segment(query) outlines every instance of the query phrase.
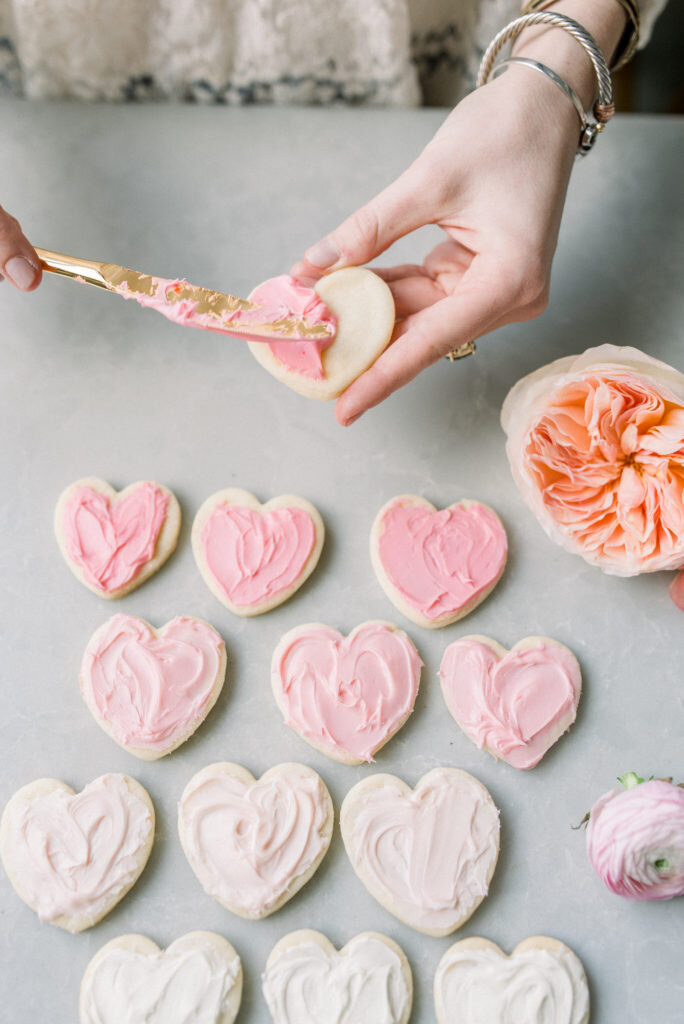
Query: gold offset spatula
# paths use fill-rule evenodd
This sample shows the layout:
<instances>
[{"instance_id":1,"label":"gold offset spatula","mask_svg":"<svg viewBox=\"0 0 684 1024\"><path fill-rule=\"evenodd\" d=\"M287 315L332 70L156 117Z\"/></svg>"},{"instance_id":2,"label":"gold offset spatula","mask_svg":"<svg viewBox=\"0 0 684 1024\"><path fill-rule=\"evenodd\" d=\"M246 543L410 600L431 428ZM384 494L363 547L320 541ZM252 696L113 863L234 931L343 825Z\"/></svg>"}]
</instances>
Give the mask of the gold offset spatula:
<instances>
[{"instance_id":1,"label":"gold offset spatula","mask_svg":"<svg viewBox=\"0 0 684 1024\"><path fill-rule=\"evenodd\" d=\"M173 282L134 271L115 264L81 259L36 247L43 270L67 277L79 282L93 285L138 301L141 305L156 309L168 318L185 325L237 336L256 341L288 340L292 341L321 340L334 337L335 330L332 324L310 324L296 315L268 319L268 310L258 303L191 285L185 281ZM180 317L177 307L182 301L189 305ZM264 313L263 321L258 315L261 309Z\"/></svg>"}]
</instances>

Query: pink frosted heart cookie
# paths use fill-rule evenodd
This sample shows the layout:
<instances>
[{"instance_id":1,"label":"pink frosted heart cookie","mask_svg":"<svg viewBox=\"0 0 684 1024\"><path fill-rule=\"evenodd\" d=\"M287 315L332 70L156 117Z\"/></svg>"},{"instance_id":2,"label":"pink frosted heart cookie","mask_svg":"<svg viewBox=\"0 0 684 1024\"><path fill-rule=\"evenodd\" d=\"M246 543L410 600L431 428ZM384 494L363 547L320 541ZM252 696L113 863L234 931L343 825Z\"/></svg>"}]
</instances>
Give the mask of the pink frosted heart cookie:
<instances>
[{"instance_id":1,"label":"pink frosted heart cookie","mask_svg":"<svg viewBox=\"0 0 684 1024\"><path fill-rule=\"evenodd\" d=\"M118 492L101 478L84 478L67 487L60 496L55 510L55 531L61 552L74 575L89 589L100 596L109 599L122 597L140 585L160 568L175 548L181 521L180 507L174 495L160 484L148 481L135 483Z\"/></svg>"},{"instance_id":2,"label":"pink frosted heart cookie","mask_svg":"<svg viewBox=\"0 0 684 1024\"><path fill-rule=\"evenodd\" d=\"M478 502L465 500L440 510L419 495L407 494L394 497L380 509L372 526L370 545L372 563L380 584L395 607L415 623L427 628L438 628L454 622L468 614L490 594L504 572L507 556L507 537L501 521L492 509Z\"/></svg>"},{"instance_id":3,"label":"pink frosted heart cookie","mask_svg":"<svg viewBox=\"0 0 684 1024\"><path fill-rule=\"evenodd\" d=\"M403 725L413 709L419 685L422 662L414 645L405 633L389 623L371 620L356 627L347 637L331 627L316 623L296 627L282 637L272 657L271 678L275 698L287 724L318 750L348 765L373 761L373 756Z\"/></svg>"},{"instance_id":4,"label":"pink frosted heart cookie","mask_svg":"<svg viewBox=\"0 0 684 1024\"><path fill-rule=\"evenodd\" d=\"M371 365L389 344L395 323L395 312L393 296L387 284L373 272L364 268L348 267L321 277L312 290L285 274L266 281L251 293L250 299L260 302L271 310L280 308L284 316L294 311L310 324L336 322L336 334L332 342L303 341L254 342L248 344L257 361L275 378L306 397L323 400L334 399Z\"/></svg>"},{"instance_id":5,"label":"pink frosted heart cookie","mask_svg":"<svg viewBox=\"0 0 684 1024\"><path fill-rule=\"evenodd\" d=\"M193 523L192 544L195 560L205 581L218 600L233 613L245 617L259 615L280 605L295 593L315 569L323 546L325 530L322 518L315 507L305 499L292 495L281 495L262 504L250 493L241 489L233 488L219 491L207 499L200 508Z\"/></svg>"},{"instance_id":6,"label":"pink frosted heart cookie","mask_svg":"<svg viewBox=\"0 0 684 1024\"><path fill-rule=\"evenodd\" d=\"M181 844L191 867L205 890L233 913L248 919L259 919L272 914L291 898L314 874L328 850L332 833L334 814L331 798L321 778L311 769L301 764L287 763L275 766L257 780L241 765L224 762L211 765L197 773L186 786L179 803L178 826Z\"/></svg>"},{"instance_id":7,"label":"pink frosted heart cookie","mask_svg":"<svg viewBox=\"0 0 684 1024\"><path fill-rule=\"evenodd\" d=\"M136 882L146 863L153 845L155 817L151 800L141 785L127 775L107 774L96 779L78 793L56 779L39 779L19 789L7 804L0 822L0 854L9 879L22 900L38 914L39 918L71 932L79 932L94 925L118 903Z\"/></svg>"},{"instance_id":8,"label":"pink frosted heart cookie","mask_svg":"<svg viewBox=\"0 0 684 1024\"><path fill-rule=\"evenodd\" d=\"M89 642L82 660L80 681L82 695L95 720L110 737L135 756L147 760L157 759L174 750L193 734L213 707L223 686L226 669L225 643L216 630L204 621L189 617L177 617L157 631L141 618L118 613L97 630Z\"/></svg>"},{"instance_id":9,"label":"pink frosted heart cookie","mask_svg":"<svg viewBox=\"0 0 684 1024\"><path fill-rule=\"evenodd\" d=\"M465 923L486 896L497 861L499 848L499 814L487 789L469 773L448 767L440 767L427 772L412 791L399 777L387 774L367 777L351 789L343 801L340 819L343 842L353 868L372 896L386 909L406 924L422 933L438 937L447 935Z\"/></svg>"},{"instance_id":10,"label":"pink frosted heart cookie","mask_svg":"<svg viewBox=\"0 0 684 1024\"><path fill-rule=\"evenodd\" d=\"M479 747L516 768L527 769L534 767L551 747L570 727L575 720L582 685L580 668L576 658L567 647L548 637L528 637L516 643L510 651L486 636L474 635L461 638L445 650L440 669L442 690L448 709L465 734Z\"/></svg>"}]
</instances>

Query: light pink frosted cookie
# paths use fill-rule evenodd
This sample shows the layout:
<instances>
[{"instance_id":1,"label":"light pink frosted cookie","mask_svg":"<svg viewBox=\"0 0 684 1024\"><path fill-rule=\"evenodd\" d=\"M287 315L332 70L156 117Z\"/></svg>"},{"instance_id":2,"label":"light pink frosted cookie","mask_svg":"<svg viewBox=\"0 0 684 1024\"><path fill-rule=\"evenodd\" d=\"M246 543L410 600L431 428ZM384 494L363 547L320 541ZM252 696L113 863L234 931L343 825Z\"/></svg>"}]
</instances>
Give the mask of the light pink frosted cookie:
<instances>
[{"instance_id":1,"label":"light pink frosted cookie","mask_svg":"<svg viewBox=\"0 0 684 1024\"><path fill-rule=\"evenodd\" d=\"M282 275L264 282L251 293L250 299L261 302L272 309L280 303L284 316L287 310L298 312L312 322L330 323L330 313L337 321L337 333L332 343L278 341L249 343L250 348L257 361L278 380L306 397L323 400L336 398L373 363L389 344L395 323L395 312L393 296L387 284L373 272L364 268L352 267L335 271L321 278L312 290L287 275Z\"/></svg>"},{"instance_id":2,"label":"light pink frosted cookie","mask_svg":"<svg viewBox=\"0 0 684 1024\"><path fill-rule=\"evenodd\" d=\"M56 506L54 526L61 552L73 573L86 587L99 596L109 599L122 597L140 585L159 569L175 548L181 521L180 507L174 495L160 484L149 481L134 483L118 493L103 479L93 477L78 480L63 491Z\"/></svg>"},{"instance_id":3,"label":"light pink frosted cookie","mask_svg":"<svg viewBox=\"0 0 684 1024\"><path fill-rule=\"evenodd\" d=\"M155 760L173 751L192 735L212 709L222 689L226 671L226 654L224 641L214 628L202 620L190 617L177 617L157 631L142 618L118 613L99 628L89 641L82 660L80 680L82 696L98 724L117 743L134 755L145 760Z\"/></svg>"},{"instance_id":4,"label":"light pink frosted cookie","mask_svg":"<svg viewBox=\"0 0 684 1024\"><path fill-rule=\"evenodd\" d=\"M532 636L519 641L509 651L487 636L471 635L455 641L445 650L440 669L442 690L448 709L465 734L479 747L516 768L529 769L538 764L548 750L570 727L575 720L582 684L580 667L574 655L566 646L548 637Z\"/></svg>"},{"instance_id":5,"label":"light pink frosted cookie","mask_svg":"<svg viewBox=\"0 0 684 1024\"><path fill-rule=\"evenodd\" d=\"M136 882L148 859L153 844L155 819L153 806L145 789L128 775L108 774L95 779L78 794L63 782L53 779L39 779L19 789L6 805L0 824L0 853L4 867L18 895L45 921L72 932L79 932L97 923L119 902Z\"/></svg>"},{"instance_id":6,"label":"light pink frosted cookie","mask_svg":"<svg viewBox=\"0 0 684 1024\"><path fill-rule=\"evenodd\" d=\"M497 861L499 848L499 814L487 789L470 774L451 767L440 767L427 772L412 791L399 777L387 774L368 776L350 790L342 804L340 822L343 841L353 868L370 893L380 904L406 924L422 933L438 937L448 935L465 923L486 896Z\"/></svg>"},{"instance_id":7,"label":"light pink frosted cookie","mask_svg":"<svg viewBox=\"0 0 684 1024\"><path fill-rule=\"evenodd\" d=\"M191 1021L201 1024L233 1024L239 1009L242 991L242 969L240 959L233 947L225 938L213 932L197 931L185 934L163 950L147 937L139 934L127 934L112 940L102 947L89 962L81 984L79 1006L79 1024L187 1024Z\"/></svg>"},{"instance_id":8,"label":"light pink frosted cookie","mask_svg":"<svg viewBox=\"0 0 684 1024\"><path fill-rule=\"evenodd\" d=\"M395 607L415 623L426 628L438 628L454 622L468 614L491 593L504 571L507 557L507 537L500 519L492 509L478 502L465 500L440 510L419 495L405 494L393 498L380 509L373 524L370 542L371 560L379 582Z\"/></svg>"},{"instance_id":9,"label":"light pink frosted cookie","mask_svg":"<svg viewBox=\"0 0 684 1024\"><path fill-rule=\"evenodd\" d=\"M331 798L321 778L311 769L301 764L285 763L273 767L258 780L240 765L224 762L211 765L197 773L186 786L179 804L178 826L181 844L191 867L205 890L233 913L248 919L259 919L272 914L288 901L315 873L330 845L334 816Z\"/></svg>"},{"instance_id":10,"label":"light pink frosted cookie","mask_svg":"<svg viewBox=\"0 0 684 1024\"><path fill-rule=\"evenodd\" d=\"M402 949L388 937L375 932L365 932L355 936L338 952L326 936L317 931L306 929L293 932L283 937L270 952L262 978L262 989L274 1024L407 1024L411 1011L413 986L410 966Z\"/></svg>"},{"instance_id":11,"label":"light pink frosted cookie","mask_svg":"<svg viewBox=\"0 0 684 1024\"><path fill-rule=\"evenodd\" d=\"M438 1024L527 1024L588 1024L590 1008L588 984L582 964L574 952L559 940L544 936L533 936L519 943L509 957L492 941L477 937L461 940L450 947L440 960L434 980L434 998Z\"/></svg>"},{"instance_id":12,"label":"light pink frosted cookie","mask_svg":"<svg viewBox=\"0 0 684 1024\"><path fill-rule=\"evenodd\" d=\"M305 499L292 495L281 495L262 504L249 492L235 487L216 492L204 502L197 513L192 527L192 547L199 570L212 592L225 607L239 616L255 616L268 611L283 603L296 592L315 569L323 546L325 530L322 518L315 507Z\"/></svg>"},{"instance_id":13,"label":"light pink frosted cookie","mask_svg":"<svg viewBox=\"0 0 684 1024\"><path fill-rule=\"evenodd\" d=\"M419 685L422 662L410 638L394 625L380 621L369 621L358 626L346 637L335 629L315 622L297 627L284 634L272 657L271 678L274 696L287 724L323 754L347 764L357 764L374 760L373 756L403 725L413 709Z\"/></svg>"}]
</instances>

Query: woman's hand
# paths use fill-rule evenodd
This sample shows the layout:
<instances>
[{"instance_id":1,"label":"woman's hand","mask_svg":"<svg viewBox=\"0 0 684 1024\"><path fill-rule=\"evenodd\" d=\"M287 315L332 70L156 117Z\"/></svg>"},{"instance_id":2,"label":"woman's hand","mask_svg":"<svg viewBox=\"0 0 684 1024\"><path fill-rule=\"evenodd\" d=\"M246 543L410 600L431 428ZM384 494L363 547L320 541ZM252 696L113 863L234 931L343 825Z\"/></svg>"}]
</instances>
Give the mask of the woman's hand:
<instances>
[{"instance_id":1,"label":"woman's hand","mask_svg":"<svg viewBox=\"0 0 684 1024\"><path fill-rule=\"evenodd\" d=\"M0 207L0 279L5 278L22 291L31 291L39 285L42 275L39 259L35 251L24 235L17 220Z\"/></svg>"}]
</instances>

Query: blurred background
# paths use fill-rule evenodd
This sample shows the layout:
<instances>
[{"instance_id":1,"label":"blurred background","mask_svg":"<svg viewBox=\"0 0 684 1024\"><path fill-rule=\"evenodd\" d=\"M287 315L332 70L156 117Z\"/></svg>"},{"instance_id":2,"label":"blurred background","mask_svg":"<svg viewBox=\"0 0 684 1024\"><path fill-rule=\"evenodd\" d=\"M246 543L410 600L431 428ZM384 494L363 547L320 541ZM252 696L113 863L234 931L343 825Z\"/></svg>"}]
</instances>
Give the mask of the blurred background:
<instances>
[{"instance_id":1,"label":"blurred background","mask_svg":"<svg viewBox=\"0 0 684 1024\"><path fill-rule=\"evenodd\" d=\"M615 76L615 88L618 112L684 113L684 0L671 0L657 22L649 45Z\"/></svg>"}]
</instances>

